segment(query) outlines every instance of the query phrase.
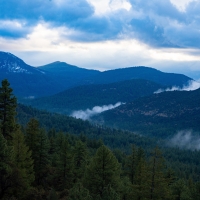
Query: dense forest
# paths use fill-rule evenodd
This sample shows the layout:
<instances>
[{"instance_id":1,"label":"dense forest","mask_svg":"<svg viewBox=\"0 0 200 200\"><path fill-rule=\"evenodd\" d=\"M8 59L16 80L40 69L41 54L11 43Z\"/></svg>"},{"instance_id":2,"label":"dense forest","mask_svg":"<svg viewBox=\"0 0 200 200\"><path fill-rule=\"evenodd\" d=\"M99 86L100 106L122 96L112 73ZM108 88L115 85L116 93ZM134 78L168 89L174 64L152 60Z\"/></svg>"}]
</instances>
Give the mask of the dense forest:
<instances>
[{"instance_id":1,"label":"dense forest","mask_svg":"<svg viewBox=\"0 0 200 200\"><path fill-rule=\"evenodd\" d=\"M72 200L140 200L151 199L157 200L161 199L172 200L192 200L200 199L200 171L199 167L200 157L199 151L193 151L164 147L162 141L157 141L153 138L151 139L128 132L92 125L88 122L67 117L61 115L38 111L35 109L21 105L17 106L17 100L13 94L8 81L3 79L0 89L0 199L27 200L25 199L36 200L44 199L51 200L61 199Z\"/></svg>"}]
</instances>

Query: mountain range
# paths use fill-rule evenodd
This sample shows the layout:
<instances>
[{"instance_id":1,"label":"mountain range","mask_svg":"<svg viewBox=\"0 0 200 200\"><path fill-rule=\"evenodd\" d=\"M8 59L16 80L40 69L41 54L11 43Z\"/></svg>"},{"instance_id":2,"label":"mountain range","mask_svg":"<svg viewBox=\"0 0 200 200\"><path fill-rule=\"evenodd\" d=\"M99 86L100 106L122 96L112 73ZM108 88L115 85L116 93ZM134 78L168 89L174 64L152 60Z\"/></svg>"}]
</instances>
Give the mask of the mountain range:
<instances>
[{"instance_id":1,"label":"mountain range","mask_svg":"<svg viewBox=\"0 0 200 200\"><path fill-rule=\"evenodd\" d=\"M70 87L84 78L101 72L94 70L89 70L80 68L60 62L55 62L51 64L39 67L34 67L27 64L22 60L14 55L10 53L4 52L0 52L0 80L7 79L11 85L14 90L15 95L20 99L27 98L34 98L42 96L46 96L58 93ZM52 69L53 66L53 71Z\"/></svg>"},{"instance_id":2,"label":"mountain range","mask_svg":"<svg viewBox=\"0 0 200 200\"><path fill-rule=\"evenodd\" d=\"M38 67L34 67L27 64L22 60L14 55L10 53L4 52L0 52L0 80L7 78L14 90L15 95L20 99L27 98L35 98L45 96L49 96L61 92L65 90L73 87L82 85L101 84L105 84L134 79L143 79L155 82L164 86L177 86L181 87L187 84L192 79L184 75L180 74L169 73L165 73L155 69L147 67L132 67L120 69L110 70L103 72L81 68L62 62L58 61L50 64Z\"/></svg>"}]
</instances>

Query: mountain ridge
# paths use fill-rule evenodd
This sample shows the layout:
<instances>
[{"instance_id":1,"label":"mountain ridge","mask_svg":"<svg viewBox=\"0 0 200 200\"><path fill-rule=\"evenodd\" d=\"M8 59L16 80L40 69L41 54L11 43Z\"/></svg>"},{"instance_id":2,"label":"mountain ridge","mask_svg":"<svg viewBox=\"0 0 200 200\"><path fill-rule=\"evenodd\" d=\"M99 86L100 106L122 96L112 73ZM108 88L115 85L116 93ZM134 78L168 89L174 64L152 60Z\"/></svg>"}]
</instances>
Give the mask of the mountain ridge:
<instances>
[{"instance_id":1,"label":"mountain ridge","mask_svg":"<svg viewBox=\"0 0 200 200\"><path fill-rule=\"evenodd\" d=\"M0 66L1 72L12 73L23 73L32 74L37 73L35 74L42 73L44 73L41 71L37 68L31 66L27 64L21 59L14 55L8 52L4 52L0 51Z\"/></svg>"},{"instance_id":2,"label":"mountain ridge","mask_svg":"<svg viewBox=\"0 0 200 200\"><path fill-rule=\"evenodd\" d=\"M17 96L20 101L25 98L35 98L54 95L67 89L81 85L102 84L114 83L127 80L136 79L143 79L154 82L161 85L166 86L177 86L181 87L193 79L181 74L165 73L150 67L135 67L123 68L101 72L97 70L91 70L77 67L77 66L66 64L68 63L57 61L37 68L31 66L27 64L22 60L14 55L10 53L0 52L0 80L7 79L11 84L14 90L14 94Z\"/></svg>"},{"instance_id":3,"label":"mountain ridge","mask_svg":"<svg viewBox=\"0 0 200 200\"><path fill-rule=\"evenodd\" d=\"M182 87L189 81L194 80L182 74L170 73L163 72L159 70L150 67L140 66L135 66L137 67L133 67L114 69L105 71L89 79L83 80L86 81L82 84L103 84L121 81L129 79L143 79L155 82L162 85L167 86L175 86Z\"/></svg>"}]
</instances>

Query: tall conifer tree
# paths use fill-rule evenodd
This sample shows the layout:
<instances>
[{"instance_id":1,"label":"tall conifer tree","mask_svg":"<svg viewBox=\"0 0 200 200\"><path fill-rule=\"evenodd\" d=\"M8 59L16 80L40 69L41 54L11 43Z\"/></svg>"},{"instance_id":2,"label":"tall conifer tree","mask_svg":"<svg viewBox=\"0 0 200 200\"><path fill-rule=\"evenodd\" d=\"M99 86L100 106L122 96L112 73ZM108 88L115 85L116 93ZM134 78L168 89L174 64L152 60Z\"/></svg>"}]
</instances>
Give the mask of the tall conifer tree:
<instances>
[{"instance_id":1,"label":"tall conifer tree","mask_svg":"<svg viewBox=\"0 0 200 200\"><path fill-rule=\"evenodd\" d=\"M70 145L66 137L67 136L65 136L61 144L60 149L58 152L57 166L56 169L55 179L57 183L56 187L57 185L58 190L70 189L72 187L73 177L73 159Z\"/></svg>"},{"instance_id":2,"label":"tall conifer tree","mask_svg":"<svg viewBox=\"0 0 200 200\"><path fill-rule=\"evenodd\" d=\"M6 139L11 139L12 137L12 132L14 131L15 127L15 117L16 113L17 101L15 97L12 92L13 92L12 88L10 88L10 84L7 79L6 79L2 81L2 85L0 88L0 123L1 131L3 135Z\"/></svg>"},{"instance_id":3,"label":"tall conifer tree","mask_svg":"<svg viewBox=\"0 0 200 200\"><path fill-rule=\"evenodd\" d=\"M152 152L152 153L149 165L149 180L148 182L150 190L149 191L149 199L153 200L166 199L171 200L172 198L172 194L171 189L168 184L168 179L166 178L165 171L164 159L162 156L161 151L157 148L155 148Z\"/></svg>"},{"instance_id":4,"label":"tall conifer tree","mask_svg":"<svg viewBox=\"0 0 200 200\"><path fill-rule=\"evenodd\" d=\"M6 195L8 199L8 191L10 190L11 186L10 177L12 173L12 166L13 152L11 151L11 147L7 145L7 141L6 140L0 132L0 199L6 199Z\"/></svg>"},{"instance_id":5,"label":"tall conifer tree","mask_svg":"<svg viewBox=\"0 0 200 200\"><path fill-rule=\"evenodd\" d=\"M18 127L13 135L13 140L12 140L14 159L13 157L14 169L14 174L15 180L13 181L12 192L16 197L21 198L23 197L30 188L31 185L34 180L33 160L31 156L31 152L28 147L25 143L24 134L21 132L20 127Z\"/></svg>"},{"instance_id":6,"label":"tall conifer tree","mask_svg":"<svg viewBox=\"0 0 200 200\"><path fill-rule=\"evenodd\" d=\"M74 173L74 177L75 181L77 181L81 179L84 175L87 163L88 157L88 153L87 148L85 144L79 140L79 141L76 142L73 153L73 157Z\"/></svg>"},{"instance_id":7,"label":"tall conifer tree","mask_svg":"<svg viewBox=\"0 0 200 200\"><path fill-rule=\"evenodd\" d=\"M105 146L101 146L97 151L95 155L91 161L87 169L85 179L85 183L90 191L93 198L97 198L103 199L104 197L104 193L106 190L109 199L109 191L112 191L111 197L115 193L119 191L120 183L120 179L121 167L116 158L110 150Z\"/></svg>"}]
</instances>

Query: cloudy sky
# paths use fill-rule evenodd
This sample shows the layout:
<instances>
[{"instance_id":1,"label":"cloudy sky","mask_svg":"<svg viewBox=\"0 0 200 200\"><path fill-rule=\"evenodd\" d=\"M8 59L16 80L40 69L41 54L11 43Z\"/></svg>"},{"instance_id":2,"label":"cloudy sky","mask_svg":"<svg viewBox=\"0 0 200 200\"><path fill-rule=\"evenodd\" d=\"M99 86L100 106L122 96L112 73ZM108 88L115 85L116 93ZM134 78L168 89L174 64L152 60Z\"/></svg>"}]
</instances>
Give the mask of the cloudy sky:
<instances>
[{"instance_id":1,"label":"cloudy sky","mask_svg":"<svg viewBox=\"0 0 200 200\"><path fill-rule=\"evenodd\" d=\"M36 0L32 1L28 0L0 0L0 51L5 51L10 52L21 58L28 64L34 66L38 66L59 60L81 67L104 70L134 66L147 66L156 68L164 71L184 73L188 75L195 76L200 70L200 0Z\"/></svg>"}]
</instances>

